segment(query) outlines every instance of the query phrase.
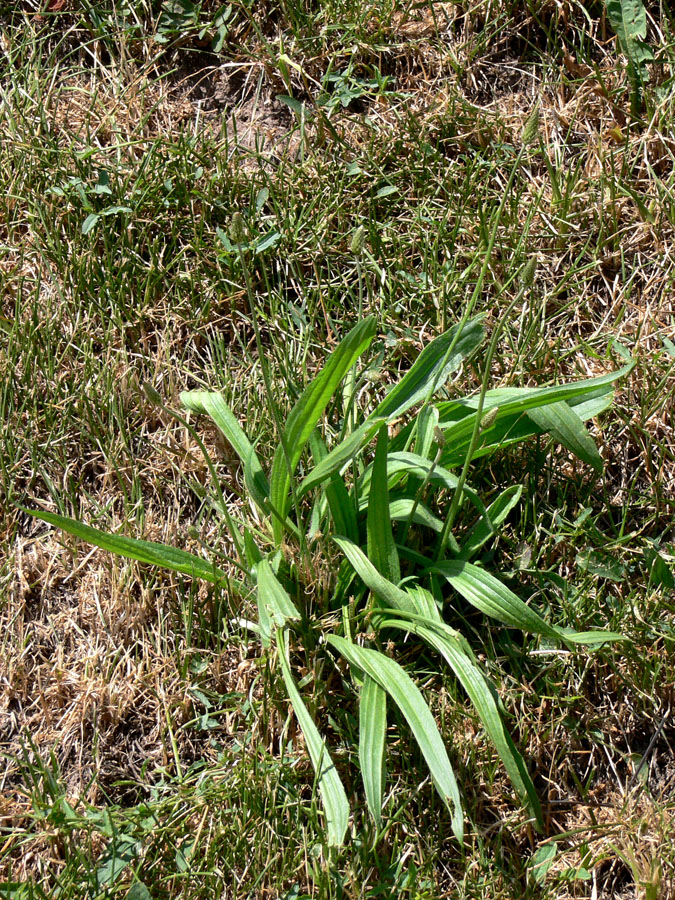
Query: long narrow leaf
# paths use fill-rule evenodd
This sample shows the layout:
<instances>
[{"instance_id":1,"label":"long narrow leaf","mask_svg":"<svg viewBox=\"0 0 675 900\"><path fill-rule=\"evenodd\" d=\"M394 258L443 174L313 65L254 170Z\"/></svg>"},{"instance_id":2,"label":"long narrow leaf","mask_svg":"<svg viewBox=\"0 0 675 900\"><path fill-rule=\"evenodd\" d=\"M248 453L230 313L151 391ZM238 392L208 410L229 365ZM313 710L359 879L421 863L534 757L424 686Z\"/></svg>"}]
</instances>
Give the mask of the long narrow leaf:
<instances>
[{"instance_id":1,"label":"long narrow leaf","mask_svg":"<svg viewBox=\"0 0 675 900\"><path fill-rule=\"evenodd\" d=\"M406 586L406 591L413 602L416 610L420 615L436 623L442 623L442 619L440 611L431 592L416 584ZM449 627L444 625L445 628Z\"/></svg>"},{"instance_id":2,"label":"long narrow leaf","mask_svg":"<svg viewBox=\"0 0 675 900\"><path fill-rule=\"evenodd\" d=\"M268 609L259 590L258 590L256 599L258 611L257 631L260 637L262 645L266 649L271 646L272 623Z\"/></svg>"},{"instance_id":3,"label":"long narrow leaf","mask_svg":"<svg viewBox=\"0 0 675 900\"><path fill-rule=\"evenodd\" d=\"M368 557L378 571L391 582L396 583L400 582L400 565L392 531L389 507L387 467L387 445L388 437L386 425L382 425L378 434L371 485L368 501L367 523L367 541Z\"/></svg>"},{"instance_id":4,"label":"long narrow leaf","mask_svg":"<svg viewBox=\"0 0 675 900\"><path fill-rule=\"evenodd\" d=\"M603 468L603 460L593 440L578 415L564 402L560 402L533 409L528 411L528 417L534 421L536 425L544 431L550 433L552 437L573 453L584 462L593 467L596 471L601 472Z\"/></svg>"},{"instance_id":5,"label":"long narrow leaf","mask_svg":"<svg viewBox=\"0 0 675 900\"><path fill-rule=\"evenodd\" d=\"M475 524L464 538L459 556L460 559L469 560L495 533L495 529L502 524L511 510L518 502L522 493L522 485L514 485L505 489L488 508L489 521L482 517Z\"/></svg>"},{"instance_id":6,"label":"long narrow leaf","mask_svg":"<svg viewBox=\"0 0 675 900\"><path fill-rule=\"evenodd\" d=\"M277 626L283 627L287 620L300 620L300 614L286 591L278 580L267 560L262 560L256 567L258 594L263 605L271 616Z\"/></svg>"},{"instance_id":7,"label":"long narrow leaf","mask_svg":"<svg viewBox=\"0 0 675 900\"><path fill-rule=\"evenodd\" d=\"M370 675L365 675L359 703L359 758L361 771L368 807L378 828L382 825L382 816L384 777L384 751L386 724L386 692Z\"/></svg>"},{"instance_id":8,"label":"long narrow leaf","mask_svg":"<svg viewBox=\"0 0 675 900\"><path fill-rule=\"evenodd\" d=\"M274 456L270 477L270 498L282 521L290 509L290 489L291 479L310 436L320 419L330 399L341 380L372 341L376 325L374 317L370 317L357 324L328 359L324 368L305 390L289 415L282 438ZM275 518L273 525L275 541L280 541L283 533L283 522Z\"/></svg>"},{"instance_id":9,"label":"long narrow leaf","mask_svg":"<svg viewBox=\"0 0 675 900\"><path fill-rule=\"evenodd\" d=\"M624 641L628 640L627 636L621 634L616 632L597 630L581 632L572 631L571 629L561 628L559 631L562 640L569 645L594 646L600 646L605 643L609 642Z\"/></svg>"},{"instance_id":10,"label":"long narrow leaf","mask_svg":"<svg viewBox=\"0 0 675 900\"><path fill-rule=\"evenodd\" d=\"M486 394L483 409L483 414L494 407L499 407L499 417L514 412L521 413L543 405L563 401L570 404L577 400L606 396L614 382L627 376L636 364L630 363L624 367L604 375L567 384L532 388L501 388L489 390ZM440 427L469 415L474 411L478 403L478 396L445 402L438 404Z\"/></svg>"},{"instance_id":11,"label":"long narrow leaf","mask_svg":"<svg viewBox=\"0 0 675 900\"><path fill-rule=\"evenodd\" d=\"M180 393L180 398L183 405L188 410L209 415L223 435L232 447L244 466L247 485L255 502L261 510L265 510L265 502L269 495L269 485L259 460L251 443L231 410L218 392L198 390Z\"/></svg>"},{"instance_id":12,"label":"long narrow leaf","mask_svg":"<svg viewBox=\"0 0 675 900\"><path fill-rule=\"evenodd\" d=\"M433 717L417 686L398 663L377 651L361 647L341 637L329 634L327 641L350 662L376 681L389 695L399 708L407 721L425 759L439 794L451 813L453 831L459 842L463 842L463 817L460 797L456 779L441 736Z\"/></svg>"},{"instance_id":13,"label":"long narrow leaf","mask_svg":"<svg viewBox=\"0 0 675 900\"><path fill-rule=\"evenodd\" d=\"M381 574L357 545L346 539L336 536L332 538L343 552L356 572L369 590L387 605L395 608L415 612L415 607L407 592L400 589Z\"/></svg>"},{"instance_id":14,"label":"long narrow leaf","mask_svg":"<svg viewBox=\"0 0 675 900\"><path fill-rule=\"evenodd\" d=\"M376 418L365 422L334 448L312 469L299 485L298 490L298 498L302 497L328 479L334 473L344 470L362 448L368 444L380 427L386 420L382 418Z\"/></svg>"},{"instance_id":15,"label":"long narrow leaf","mask_svg":"<svg viewBox=\"0 0 675 900\"><path fill-rule=\"evenodd\" d=\"M431 627L393 620L383 620L380 627L395 627L408 632L413 631L444 658L465 690L484 726L486 733L493 743L522 802L527 804L539 828L543 827L542 813L537 794L522 757L504 725L493 690L478 667L458 642L449 635Z\"/></svg>"},{"instance_id":16,"label":"long narrow leaf","mask_svg":"<svg viewBox=\"0 0 675 900\"><path fill-rule=\"evenodd\" d=\"M413 366L400 382L396 385L364 423L335 448L305 477L298 490L298 496L302 496L328 478L332 472L342 470L369 441L382 423L399 416L409 408L425 399L431 386L440 387L446 381L449 374L480 345L484 334L478 318L467 323L452 352L443 366L444 359L457 333L457 326L442 335L424 349Z\"/></svg>"},{"instance_id":17,"label":"long narrow leaf","mask_svg":"<svg viewBox=\"0 0 675 900\"><path fill-rule=\"evenodd\" d=\"M373 417L384 417L388 419L399 416L416 404L425 400L427 396L442 387L450 374L458 368L463 360L471 355L481 345L484 335L480 316L466 322L459 334L460 324L454 326L425 347L409 371L391 390L374 411Z\"/></svg>"},{"instance_id":18,"label":"long narrow leaf","mask_svg":"<svg viewBox=\"0 0 675 900\"><path fill-rule=\"evenodd\" d=\"M328 843L333 846L339 846L343 843L348 824L349 806L344 788L324 741L302 699L293 679L287 656L286 633L281 629L277 629L277 640L282 673L288 695L303 733L309 754L317 775L317 783L326 815Z\"/></svg>"},{"instance_id":19,"label":"long narrow leaf","mask_svg":"<svg viewBox=\"0 0 675 900\"><path fill-rule=\"evenodd\" d=\"M436 430L439 420L439 414L436 406L425 406L420 411L416 418L416 434L415 453L419 456L429 459L432 455L432 451L436 438Z\"/></svg>"},{"instance_id":20,"label":"long narrow leaf","mask_svg":"<svg viewBox=\"0 0 675 900\"><path fill-rule=\"evenodd\" d=\"M474 455L476 457L524 439L543 430L526 414L535 409L559 402L566 402L582 420L598 414L611 403L613 382L627 375L634 367L633 363L606 375L569 384L537 388L502 388L488 391L484 399L483 414L496 409L496 416L492 424L481 436L481 441ZM445 436L447 447L440 461L446 467L462 463L472 434L478 397L471 397L439 404L440 426Z\"/></svg>"},{"instance_id":21,"label":"long narrow leaf","mask_svg":"<svg viewBox=\"0 0 675 900\"><path fill-rule=\"evenodd\" d=\"M561 640L561 633L548 623L500 581L485 570L463 560L446 560L432 567L431 572L441 575L446 578L455 590L471 604L482 612L508 626L544 636L557 642Z\"/></svg>"},{"instance_id":22,"label":"long narrow leaf","mask_svg":"<svg viewBox=\"0 0 675 900\"><path fill-rule=\"evenodd\" d=\"M136 539L99 530L86 525L74 519L45 511L25 509L25 512L93 545L122 557L135 560L199 578L212 583L217 583L227 578L224 572L208 561L191 553L168 545Z\"/></svg>"},{"instance_id":23,"label":"long narrow leaf","mask_svg":"<svg viewBox=\"0 0 675 900\"><path fill-rule=\"evenodd\" d=\"M496 418L490 427L481 432L479 442L473 456L474 459L508 448L531 437L542 433L544 429L540 427L524 412L503 413L501 407L491 406L498 409ZM440 461L445 467L450 468L463 463L470 442L475 413L473 409L469 415L451 427L446 425L442 428L447 444ZM574 398L567 403L583 422L598 415L611 406L613 395L611 388L604 388L602 394L593 398Z\"/></svg>"},{"instance_id":24,"label":"long narrow leaf","mask_svg":"<svg viewBox=\"0 0 675 900\"><path fill-rule=\"evenodd\" d=\"M442 531L443 526L443 522L428 509L424 504L420 503L415 504L414 500L407 498L403 498L390 501L389 506L389 515L392 520L401 521L408 521L412 512L412 522L438 532Z\"/></svg>"},{"instance_id":25,"label":"long narrow leaf","mask_svg":"<svg viewBox=\"0 0 675 900\"><path fill-rule=\"evenodd\" d=\"M324 489L326 502L332 519L332 533L346 537L353 541L358 541L359 533L356 512L348 490L341 475L337 471L333 471L328 478ZM326 447L316 430L310 435L310 444L313 458L318 465L328 454Z\"/></svg>"},{"instance_id":26,"label":"long narrow leaf","mask_svg":"<svg viewBox=\"0 0 675 900\"><path fill-rule=\"evenodd\" d=\"M399 484L407 475L419 479L428 478L430 484L453 491L456 487L458 482L457 477L441 465L436 465L426 458L410 452L399 451L388 455L387 468L390 489ZM359 498L369 497L373 469L371 464L364 472L359 484ZM487 512L482 501L476 491L466 485L464 491L468 499L482 516L487 517Z\"/></svg>"}]
</instances>

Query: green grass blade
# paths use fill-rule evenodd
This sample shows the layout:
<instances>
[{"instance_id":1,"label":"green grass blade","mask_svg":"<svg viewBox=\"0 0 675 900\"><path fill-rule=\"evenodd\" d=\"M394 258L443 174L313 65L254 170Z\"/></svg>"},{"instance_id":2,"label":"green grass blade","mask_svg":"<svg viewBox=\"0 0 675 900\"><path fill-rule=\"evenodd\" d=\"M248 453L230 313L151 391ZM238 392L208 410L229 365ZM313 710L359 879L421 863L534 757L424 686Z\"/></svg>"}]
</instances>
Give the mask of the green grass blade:
<instances>
[{"instance_id":1,"label":"green grass blade","mask_svg":"<svg viewBox=\"0 0 675 900\"><path fill-rule=\"evenodd\" d=\"M368 503L367 520L367 541L368 557L378 571L386 578L396 585L400 580L400 567L397 549L393 537L389 507L387 465L387 452L388 434L386 425L382 425L378 435Z\"/></svg>"},{"instance_id":2,"label":"green grass blade","mask_svg":"<svg viewBox=\"0 0 675 900\"><path fill-rule=\"evenodd\" d=\"M333 763L325 743L302 699L293 679L287 655L286 633L278 628L277 638L281 668L287 692L305 739L309 755L316 772L317 782L326 817L328 843L332 846L339 846L343 844L348 825L349 813L349 805L342 782Z\"/></svg>"},{"instance_id":3,"label":"green grass blade","mask_svg":"<svg viewBox=\"0 0 675 900\"><path fill-rule=\"evenodd\" d=\"M602 472L603 466L603 460L593 440L578 415L564 402L559 402L528 411L528 415L541 430L550 433L552 437L573 453L584 462L591 466L598 472Z\"/></svg>"},{"instance_id":4,"label":"green grass blade","mask_svg":"<svg viewBox=\"0 0 675 900\"><path fill-rule=\"evenodd\" d=\"M561 640L560 632L548 623L500 581L485 570L463 560L447 560L432 567L431 572L444 576L454 589L472 605L487 615L508 626L544 636L557 642Z\"/></svg>"},{"instance_id":5,"label":"green grass blade","mask_svg":"<svg viewBox=\"0 0 675 900\"><path fill-rule=\"evenodd\" d=\"M289 415L283 435L274 455L270 477L270 495L272 503L283 521L290 510L290 493L291 478L312 432L319 421L331 397L342 379L370 344L375 333L376 323L372 316L357 324L328 359L322 371L307 387ZM280 542L284 529L283 522L275 518L273 525L275 540Z\"/></svg>"},{"instance_id":6,"label":"green grass blade","mask_svg":"<svg viewBox=\"0 0 675 900\"><path fill-rule=\"evenodd\" d=\"M385 778L384 767L384 754L386 723L386 693L376 680L366 674L361 692L359 708L359 758L361 771L368 807L378 829L382 827L383 790Z\"/></svg>"},{"instance_id":7,"label":"green grass blade","mask_svg":"<svg viewBox=\"0 0 675 900\"><path fill-rule=\"evenodd\" d=\"M466 322L459 335L460 324L456 325L427 345L406 375L392 389L374 411L373 417L384 417L388 419L398 416L413 406L424 401L430 393L441 387L452 372L458 368L463 360L470 356L482 343L484 335L480 316Z\"/></svg>"},{"instance_id":8,"label":"green grass blade","mask_svg":"<svg viewBox=\"0 0 675 900\"><path fill-rule=\"evenodd\" d=\"M376 681L389 695L399 708L407 721L425 759L439 794L451 813L453 831L459 842L463 842L463 815L457 782L440 733L432 715L418 688L399 664L377 651L361 647L341 637L329 634L327 641L352 664Z\"/></svg>"},{"instance_id":9,"label":"green grass blade","mask_svg":"<svg viewBox=\"0 0 675 900\"><path fill-rule=\"evenodd\" d=\"M300 620L300 614L287 593L276 577L268 561L263 559L256 567L258 594L261 602L271 616L277 626L283 627L287 620Z\"/></svg>"},{"instance_id":10,"label":"green grass blade","mask_svg":"<svg viewBox=\"0 0 675 900\"><path fill-rule=\"evenodd\" d=\"M122 557L171 570L213 583L217 583L227 578L226 574L208 561L191 553L168 545L131 538L102 531L86 525L74 519L45 511L24 509L23 511L93 545Z\"/></svg>"}]
</instances>

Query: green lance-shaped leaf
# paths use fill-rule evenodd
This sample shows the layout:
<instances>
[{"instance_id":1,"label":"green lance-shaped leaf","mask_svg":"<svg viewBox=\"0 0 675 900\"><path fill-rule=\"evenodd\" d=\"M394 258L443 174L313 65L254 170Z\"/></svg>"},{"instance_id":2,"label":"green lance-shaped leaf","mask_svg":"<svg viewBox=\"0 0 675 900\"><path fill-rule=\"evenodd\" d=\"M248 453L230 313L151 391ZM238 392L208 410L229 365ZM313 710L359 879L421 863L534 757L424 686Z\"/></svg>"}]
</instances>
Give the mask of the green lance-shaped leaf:
<instances>
[{"instance_id":1,"label":"green lance-shaped leaf","mask_svg":"<svg viewBox=\"0 0 675 900\"><path fill-rule=\"evenodd\" d=\"M595 398L608 395L614 382L628 375L636 364L632 362L621 368L604 375L567 384L532 388L501 388L489 390L486 394L483 409L483 415L494 407L499 407L498 419L514 412L521 413L543 405L563 401L571 405L586 398ZM441 428L472 413L478 404L478 396L445 402L438 404Z\"/></svg>"},{"instance_id":2,"label":"green lance-shaped leaf","mask_svg":"<svg viewBox=\"0 0 675 900\"><path fill-rule=\"evenodd\" d=\"M459 642L444 630L440 630L431 622L427 625L416 622L409 622L387 619L381 621L380 628L393 627L417 634L444 658L465 690L484 726L486 733L493 744L522 802L527 805L539 828L543 827L542 813L537 794L522 757L505 727L494 692L481 671Z\"/></svg>"},{"instance_id":3,"label":"green lance-shaped leaf","mask_svg":"<svg viewBox=\"0 0 675 900\"><path fill-rule=\"evenodd\" d=\"M616 34L622 49L631 64L640 74L646 63L653 60L653 52L645 40L647 32L647 20L646 9L642 0L606 0L607 13L612 27Z\"/></svg>"},{"instance_id":4,"label":"green lance-shaped leaf","mask_svg":"<svg viewBox=\"0 0 675 900\"><path fill-rule=\"evenodd\" d=\"M436 516L422 503L416 503L410 498L403 498L390 501L389 506L389 512L391 520L402 521L406 521L410 520L414 523L431 529L440 533L443 528L443 521Z\"/></svg>"},{"instance_id":5,"label":"green lance-shaped leaf","mask_svg":"<svg viewBox=\"0 0 675 900\"><path fill-rule=\"evenodd\" d=\"M356 572L369 590L388 606L415 613L416 608L407 591L402 590L383 576L375 567L369 559L357 545L345 538L334 536L333 540L340 548L345 555Z\"/></svg>"},{"instance_id":6,"label":"green lance-shaped leaf","mask_svg":"<svg viewBox=\"0 0 675 900\"><path fill-rule=\"evenodd\" d=\"M500 581L485 570L465 561L456 559L443 561L432 567L431 572L444 576L455 590L471 604L482 612L510 627L541 635L551 640L560 641L562 637L558 629L548 623Z\"/></svg>"},{"instance_id":7,"label":"green lance-shaped leaf","mask_svg":"<svg viewBox=\"0 0 675 900\"><path fill-rule=\"evenodd\" d=\"M603 468L603 460L593 440L578 415L564 402L560 402L530 410L528 415L542 431L550 433L552 437L573 453L584 462L592 466L596 471L601 472Z\"/></svg>"},{"instance_id":8,"label":"green lance-shaped leaf","mask_svg":"<svg viewBox=\"0 0 675 900\"><path fill-rule=\"evenodd\" d=\"M74 519L45 511L24 509L23 511L87 542L122 557L157 566L202 579L212 583L218 583L228 578L225 573L208 561L189 552L160 543L146 541L113 534L90 527ZM242 591L246 590L240 583L235 581Z\"/></svg>"},{"instance_id":9,"label":"green lance-shaped leaf","mask_svg":"<svg viewBox=\"0 0 675 900\"><path fill-rule=\"evenodd\" d=\"M326 816L328 841L331 846L342 846L348 825L349 805L344 788L324 741L302 699L293 679L287 655L286 633L281 629L277 629L277 641L282 672L287 692L305 739L309 754L317 776L317 784Z\"/></svg>"},{"instance_id":10,"label":"green lance-shaped leaf","mask_svg":"<svg viewBox=\"0 0 675 900\"><path fill-rule=\"evenodd\" d=\"M388 484L390 489L398 485L407 475L417 479L428 479L429 484L453 491L459 482L456 476L440 465L436 465L431 461L414 453L402 451L388 454L387 463ZM373 468L371 464L364 472L359 484L359 498L369 497ZM487 512L482 501L476 492L471 487L465 486L464 491L468 499L482 516L487 516Z\"/></svg>"},{"instance_id":11,"label":"green lance-shaped leaf","mask_svg":"<svg viewBox=\"0 0 675 900\"><path fill-rule=\"evenodd\" d=\"M371 439L382 423L392 420L416 404L425 400L431 391L440 388L455 369L474 352L483 340L482 316L467 322L458 337L458 325L440 336L425 348L406 375L388 394L366 421L340 443L307 475L298 488L298 496L301 497L324 481L334 472L342 470ZM454 342L453 350L448 353Z\"/></svg>"},{"instance_id":12,"label":"green lance-shaped leaf","mask_svg":"<svg viewBox=\"0 0 675 900\"><path fill-rule=\"evenodd\" d=\"M330 478L325 488L326 496L333 522L333 531L337 534L341 534L353 540L358 540L359 532L358 523L355 510L348 490L342 477L337 473L333 473Z\"/></svg>"},{"instance_id":13,"label":"green lance-shaped leaf","mask_svg":"<svg viewBox=\"0 0 675 900\"><path fill-rule=\"evenodd\" d=\"M470 320L461 329L461 324L455 325L424 348L414 364L398 384L394 386L374 411L371 417L384 417L388 419L399 416L413 406L426 400L429 394L439 389L453 371L481 345L484 335L480 316Z\"/></svg>"},{"instance_id":14,"label":"green lance-shaped leaf","mask_svg":"<svg viewBox=\"0 0 675 900\"><path fill-rule=\"evenodd\" d=\"M441 613L431 592L417 584L406 585L406 591L413 603L417 613L423 617L438 624L442 623ZM443 622L443 627L447 629L449 628Z\"/></svg>"},{"instance_id":15,"label":"green lance-shaped leaf","mask_svg":"<svg viewBox=\"0 0 675 900\"><path fill-rule=\"evenodd\" d=\"M262 645L266 649L271 646L271 637L273 624L267 607L259 590L256 597L258 612L258 621L257 626L252 630L256 630L260 637Z\"/></svg>"},{"instance_id":16,"label":"green lance-shaped leaf","mask_svg":"<svg viewBox=\"0 0 675 900\"><path fill-rule=\"evenodd\" d=\"M488 508L489 520L481 516L464 538L459 556L460 559L468 560L495 534L495 530L503 523L511 510L518 502L522 493L522 485L514 485L505 489Z\"/></svg>"},{"instance_id":17,"label":"green lance-shaped leaf","mask_svg":"<svg viewBox=\"0 0 675 900\"><path fill-rule=\"evenodd\" d=\"M478 445L473 456L474 459L506 449L544 431L528 415L521 412L512 412L507 415L501 415L501 409L497 409L493 423L481 432ZM447 444L440 460L445 467L451 467L463 464L470 441L471 431L469 427L474 422L474 413L452 426L443 429ZM604 394L594 398L580 400L575 398L568 404L582 421L598 416L611 405L613 397L612 389L605 389Z\"/></svg>"},{"instance_id":18,"label":"green lance-shaped leaf","mask_svg":"<svg viewBox=\"0 0 675 900\"><path fill-rule=\"evenodd\" d=\"M331 397L344 376L370 344L375 333L375 319L371 317L357 324L331 355L322 371L307 387L289 415L280 443L275 452L270 477L270 497L273 507L278 511L280 519L273 519L273 530L276 543L280 542L283 532L283 522L290 508L290 490L291 480L309 438L320 419Z\"/></svg>"},{"instance_id":19,"label":"green lance-shaped leaf","mask_svg":"<svg viewBox=\"0 0 675 900\"><path fill-rule=\"evenodd\" d=\"M527 415L530 411L559 402L566 402L582 421L599 414L612 403L612 383L628 374L635 367L633 363L606 375L565 385L558 385L540 388L501 388L487 391L483 408L483 417L492 410L498 410L488 429L481 433L480 442L474 454L476 458L525 439L544 430ZM438 404L440 425L446 440L446 446L441 459L441 465L448 467L463 463L473 430L478 397L470 397Z\"/></svg>"},{"instance_id":20,"label":"green lance-shaped leaf","mask_svg":"<svg viewBox=\"0 0 675 900\"><path fill-rule=\"evenodd\" d=\"M257 586L259 599L277 626L283 627L288 620L300 620L300 614L286 591L278 580L267 560L262 560L256 567Z\"/></svg>"},{"instance_id":21,"label":"green lance-shaped leaf","mask_svg":"<svg viewBox=\"0 0 675 900\"><path fill-rule=\"evenodd\" d=\"M328 476L325 488L325 498L332 520L332 532L346 537L354 541L358 541L359 532L356 512L348 490L341 475L336 470ZM326 458L328 452L316 429L310 437L310 445L313 459L317 465Z\"/></svg>"},{"instance_id":22,"label":"green lance-shaped leaf","mask_svg":"<svg viewBox=\"0 0 675 900\"><path fill-rule=\"evenodd\" d=\"M412 498L400 498L389 501L389 516L392 521L408 521L412 515L411 521L415 524L423 526L440 533L443 528L443 521L434 514L423 503L416 503ZM367 509L369 497L359 501L359 510ZM401 552L397 544L397 552Z\"/></svg>"},{"instance_id":23,"label":"green lance-shaped leaf","mask_svg":"<svg viewBox=\"0 0 675 900\"><path fill-rule=\"evenodd\" d=\"M181 392L180 398L184 407L194 412L209 415L227 441L232 447L243 464L246 483L252 497L259 509L266 511L266 504L270 490L268 482L254 448L231 410L218 392L204 391Z\"/></svg>"},{"instance_id":24,"label":"green lance-shaped leaf","mask_svg":"<svg viewBox=\"0 0 675 900\"><path fill-rule=\"evenodd\" d=\"M244 527L244 546L246 561L250 569L254 568L263 558L262 554L249 528Z\"/></svg>"},{"instance_id":25,"label":"green lance-shaped leaf","mask_svg":"<svg viewBox=\"0 0 675 900\"><path fill-rule=\"evenodd\" d=\"M378 436L373 466L370 493L368 500L367 525L367 541L368 557L378 571L390 581L396 584L400 581L400 568L397 549L393 537L389 507L387 464L387 445L388 441L387 426L382 424Z\"/></svg>"},{"instance_id":26,"label":"green lance-shaped leaf","mask_svg":"<svg viewBox=\"0 0 675 900\"><path fill-rule=\"evenodd\" d=\"M436 406L425 406L420 411L416 418L416 431L415 453L419 456L429 459L431 459L436 440L436 431L439 420L439 414Z\"/></svg>"},{"instance_id":27,"label":"green lance-shaped leaf","mask_svg":"<svg viewBox=\"0 0 675 900\"><path fill-rule=\"evenodd\" d=\"M386 724L386 693L376 680L365 674L359 705L359 756L361 772L368 807L378 828L381 828L384 784L384 751Z\"/></svg>"},{"instance_id":28,"label":"green lance-shaped leaf","mask_svg":"<svg viewBox=\"0 0 675 900\"><path fill-rule=\"evenodd\" d=\"M341 637L329 635L326 640L353 665L375 680L397 705L406 719L425 759L438 792L451 813L453 831L459 842L463 842L463 817L460 797L456 779L441 736L433 717L417 686L398 663L377 651L361 647Z\"/></svg>"},{"instance_id":29,"label":"green lance-shaped leaf","mask_svg":"<svg viewBox=\"0 0 675 900\"><path fill-rule=\"evenodd\" d=\"M382 418L376 418L367 420L329 452L308 474L299 485L297 494L299 499L324 482L334 474L344 470L363 447L367 445L386 419Z\"/></svg>"},{"instance_id":30,"label":"green lance-shaped leaf","mask_svg":"<svg viewBox=\"0 0 675 900\"><path fill-rule=\"evenodd\" d=\"M578 645L592 647L598 647L605 643L628 640L627 636L621 634L616 632L597 630L582 632L577 632L571 629L565 628L560 628L559 632L562 640L570 646Z\"/></svg>"}]
</instances>

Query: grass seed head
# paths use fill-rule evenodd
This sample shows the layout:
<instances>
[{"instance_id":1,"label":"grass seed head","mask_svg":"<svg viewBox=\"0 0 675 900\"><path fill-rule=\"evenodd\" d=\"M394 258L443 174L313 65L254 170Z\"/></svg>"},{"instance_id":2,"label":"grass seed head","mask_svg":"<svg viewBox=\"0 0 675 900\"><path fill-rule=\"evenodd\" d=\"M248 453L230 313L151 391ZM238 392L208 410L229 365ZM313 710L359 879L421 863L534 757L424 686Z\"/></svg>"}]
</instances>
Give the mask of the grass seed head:
<instances>
[{"instance_id":1,"label":"grass seed head","mask_svg":"<svg viewBox=\"0 0 675 900\"><path fill-rule=\"evenodd\" d=\"M365 248L365 230L364 226L360 226L354 231L350 245L350 250L353 255L357 257L361 257Z\"/></svg>"},{"instance_id":2,"label":"grass seed head","mask_svg":"<svg viewBox=\"0 0 675 900\"><path fill-rule=\"evenodd\" d=\"M236 211L232 217L229 230L229 236L233 243L238 244L244 243L246 239L245 227L243 218L240 212Z\"/></svg>"},{"instance_id":3,"label":"grass seed head","mask_svg":"<svg viewBox=\"0 0 675 900\"><path fill-rule=\"evenodd\" d=\"M523 287L528 288L533 285L537 267L537 260L535 256L531 256L525 264L521 273L520 279Z\"/></svg>"},{"instance_id":4,"label":"grass seed head","mask_svg":"<svg viewBox=\"0 0 675 900\"><path fill-rule=\"evenodd\" d=\"M523 146L526 147L533 143L536 139L538 135L540 116L540 111L539 104L537 103L531 113L526 122L522 132L521 138Z\"/></svg>"}]
</instances>

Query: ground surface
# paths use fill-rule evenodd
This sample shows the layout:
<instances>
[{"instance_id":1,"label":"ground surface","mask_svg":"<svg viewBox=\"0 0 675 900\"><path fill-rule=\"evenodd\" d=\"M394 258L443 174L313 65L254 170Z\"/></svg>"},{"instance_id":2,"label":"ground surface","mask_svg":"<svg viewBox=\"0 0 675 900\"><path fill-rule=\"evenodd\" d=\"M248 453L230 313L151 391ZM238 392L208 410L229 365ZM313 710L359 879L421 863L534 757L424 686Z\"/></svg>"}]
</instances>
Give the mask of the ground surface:
<instances>
[{"instance_id":1,"label":"ground surface","mask_svg":"<svg viewBox=\"0 0 675 900\"><path fill-rule=\"evenodd\" d=\"M309 2L87 4L68 1L21 4L0 16L0 474L0 896L259 897L674 897L675 503L674 102L672 18L667 7L648 6L648 39L656 55L637 108L631 109L631 80L600 3ZM357 799L353 839L341 853L324 848L305 750L280 697L274 663L236 623L248 602L77 543L29 518L19 507L40 507L128 534L190 548L231 550L202 499L209 473L193 435L140 391L148 381L174 409L181 389L219 388L268 460L275 441L242 273L225 235L237 210L258 253L252 271L266 354L282 409L289 405L363 309L378 316L378 334L360 398L366 410L433 337L458 319L472 293L525 123L539 104L538 135L512 180L478 307L491 331L517 291L516 275L529 257L538 262L533 288L508 318L491 373L494 385L531 385L597 375L636 359L608 412L590 426L606 465L600 478L544 440L476 465L473 482L487 487L523 483L523 505L496 548L503 570L557 622L575 627L610 627L630 640L587 655L536 655L496 634L480 646L544 802L547 833L533 834L470 707L449 677L429 667L428 683L461 779L471 826L462 856L415 760L414 746L391 728L391 827L375 847ZM202 421L198 424L234 514L254 518L230 447ZM481 372L467 364L449 394L476 390ZM349 242L357 227L365 227L366 251L360 277Z\"/></svg>"}]
</instances>

